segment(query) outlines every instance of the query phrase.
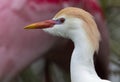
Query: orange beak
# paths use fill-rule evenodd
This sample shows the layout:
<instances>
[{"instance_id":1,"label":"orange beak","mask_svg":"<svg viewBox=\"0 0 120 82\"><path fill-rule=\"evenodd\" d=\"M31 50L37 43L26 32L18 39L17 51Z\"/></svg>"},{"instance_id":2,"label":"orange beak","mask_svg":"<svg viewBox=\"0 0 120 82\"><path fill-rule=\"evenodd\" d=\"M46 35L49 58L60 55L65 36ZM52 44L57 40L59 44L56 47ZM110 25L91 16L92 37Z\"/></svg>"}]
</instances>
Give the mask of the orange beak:
<instances>
[{"instance_id":1,"label":"orange beak","mask_svg":"<svg viewBox=\"0 0 120 82\"><path fill-rule=\"evenodd\" d=\"M52 27L57 23L53 20L45 20L47 21L37 22L39 23L34 23L24 27L24 29L42 29Z\"/></svg>"}]
</instances>

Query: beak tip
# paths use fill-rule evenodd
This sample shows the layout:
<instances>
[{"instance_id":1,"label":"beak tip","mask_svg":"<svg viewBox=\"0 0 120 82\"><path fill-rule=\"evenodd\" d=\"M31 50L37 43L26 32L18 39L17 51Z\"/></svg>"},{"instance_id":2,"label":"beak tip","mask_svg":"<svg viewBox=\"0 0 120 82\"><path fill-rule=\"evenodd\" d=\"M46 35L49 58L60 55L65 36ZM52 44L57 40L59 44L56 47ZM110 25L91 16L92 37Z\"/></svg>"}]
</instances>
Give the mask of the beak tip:
<instances>
[{"instance_id":1,"label":"beak tip","mask_svg":"<svg viewBox=\"0 0 120 82\"><path fill-rule=\"evenodd\" d=\"M31 25L25 26L24 29L33 29L34 27L34 25L32 23Z\"/></svg>"},{"instance_id":2,"label":"beak tip","mask_svg":"<svg viewBox=\"0 0 120 82\"><path fill-rule=\"evenodd\" d=\"M26 26L25 25L24 29L28 29L30 27Z\"/></svg>"}]
</instances>

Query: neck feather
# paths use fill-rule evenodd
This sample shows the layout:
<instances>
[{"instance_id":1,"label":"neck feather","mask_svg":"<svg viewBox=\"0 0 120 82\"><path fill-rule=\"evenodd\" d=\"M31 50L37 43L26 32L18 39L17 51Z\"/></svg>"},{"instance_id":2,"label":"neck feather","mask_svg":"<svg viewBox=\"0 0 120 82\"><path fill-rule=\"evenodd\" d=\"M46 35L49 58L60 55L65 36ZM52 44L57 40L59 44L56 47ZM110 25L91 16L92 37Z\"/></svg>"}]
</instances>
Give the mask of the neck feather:
<instances>
[{"instance_id":1,"label":"neck feather","mask_svg":"<svg viewBox=\"0 0 120 82\"><path fill-rule=\"evenodd\" d=\"M95 82L93 81L89 81L93 78L95 78L99 80L99 78L96 73L95 70L94 66L93 57L95 50L92 45L91 45L89 40L87 40L87 39L84 35L84 38L78 37L74 38L76 37L72 38L72 39L74 43L75 47L72 55L71 62L71 78L72 82Z\"/></svg>"}]
</instances>

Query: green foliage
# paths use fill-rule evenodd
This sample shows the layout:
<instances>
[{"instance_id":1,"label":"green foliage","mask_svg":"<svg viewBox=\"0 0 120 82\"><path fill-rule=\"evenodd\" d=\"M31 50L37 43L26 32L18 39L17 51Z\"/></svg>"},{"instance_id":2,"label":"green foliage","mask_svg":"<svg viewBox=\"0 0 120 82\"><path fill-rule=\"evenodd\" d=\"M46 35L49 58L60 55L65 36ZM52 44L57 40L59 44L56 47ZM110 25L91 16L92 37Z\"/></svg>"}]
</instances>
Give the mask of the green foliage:
<instances>
[{"instance_id":1,"label":"green foliage","mask_svg":"<svg viewBox=\"0 0 120 82\"><path fill-rule=\"evenodd\" d=\"M20 74L22 82L39 82L37 77L30 68L29 68L25 70Z\"/></svg>"},{"instance_id":2,"label":"green foliage","mask_svg":"<svg viewBox=\"0 0 120 82\"><path fill-rule=\"evenodd\" d=\"M119 77L120 79L120 0L100 0L102 7L106 16L107 24L109 32L110 38L110 58L112 66L114 66L114 68L111 67L111 76L115 77ZM120 80L119 78L117 82L120 82Z\"/></svg>"}]
</instances>

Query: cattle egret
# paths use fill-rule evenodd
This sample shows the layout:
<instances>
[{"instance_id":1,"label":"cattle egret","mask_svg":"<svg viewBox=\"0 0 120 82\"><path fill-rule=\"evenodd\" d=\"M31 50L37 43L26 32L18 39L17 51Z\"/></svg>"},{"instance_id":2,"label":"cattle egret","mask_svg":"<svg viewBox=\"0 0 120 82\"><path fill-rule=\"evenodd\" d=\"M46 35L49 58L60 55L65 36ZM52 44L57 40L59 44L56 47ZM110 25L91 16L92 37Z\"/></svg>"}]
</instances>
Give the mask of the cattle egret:
<instances>
[{"instance_id":1,"label":"cattle egret","mask_svg":"<svg viewBox=\"0 0 120 82\"><path fill-rule=\"evenodd\" d=\"M72 54L70 67L71 77L71 81L74 82L110 82L110 81L102 79L98 76L95 70L93 59L94 53L98 51L99 48L100 34L97 28L95 21L94 21L92 16L89 13L82 9L73 7L70 7L63 9L57 13L53 19L45 21L32 24L25 27L25 29L43 29L44 31L49 33L53 35L59 36L70 39L73 41L75 47Z\"/></svg>"}]
</instances>

